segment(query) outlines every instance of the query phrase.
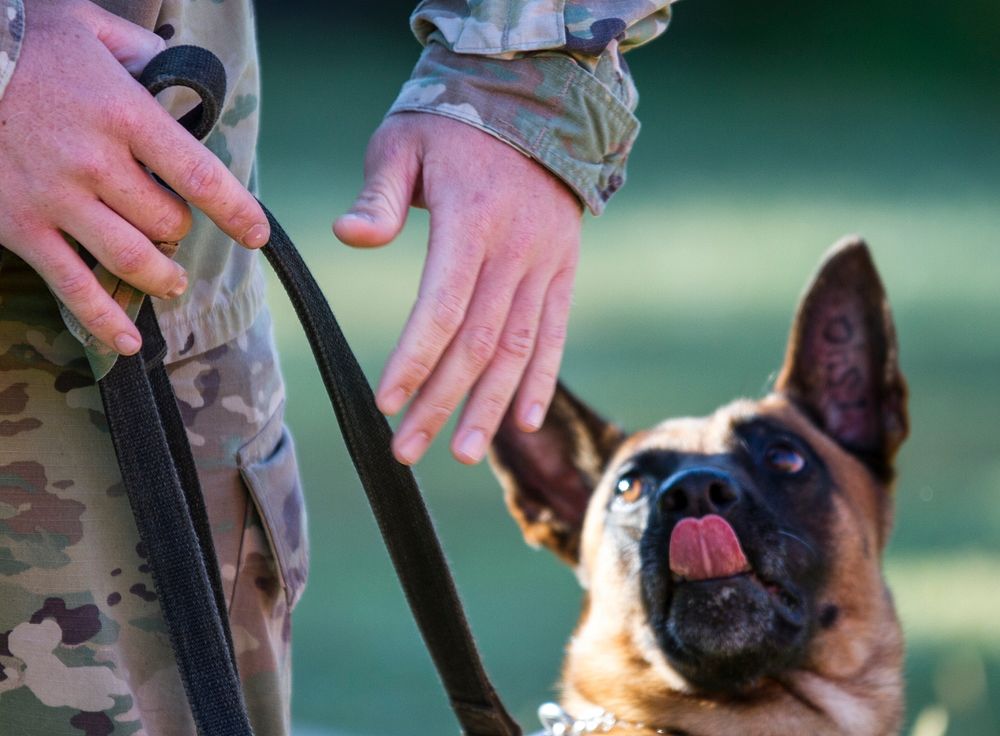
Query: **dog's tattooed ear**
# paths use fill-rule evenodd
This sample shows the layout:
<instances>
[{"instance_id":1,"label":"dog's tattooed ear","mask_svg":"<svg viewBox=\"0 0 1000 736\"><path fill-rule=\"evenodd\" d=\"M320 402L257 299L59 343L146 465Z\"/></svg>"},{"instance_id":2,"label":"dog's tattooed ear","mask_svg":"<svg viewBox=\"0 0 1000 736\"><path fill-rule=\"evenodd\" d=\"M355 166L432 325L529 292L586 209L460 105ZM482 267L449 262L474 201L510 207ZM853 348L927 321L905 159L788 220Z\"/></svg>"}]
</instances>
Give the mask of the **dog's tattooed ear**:
<instances>
[{"instance_id":1,"label":"dog's tattooed ear","mask_svg":"<svg viewBox=\"0 0 1000 736\"><path fill-rule=\"evenodd\" d=\"M786 395L811 415L823 430L881 474L889 472L893 456L907 434L906 382L899 371L895 331L886 294L867 247L861 239L842 240L830 251L802 298L791 332L784 365L776 383L776 390Z\"/></svg>"},{"instance_id":2,"label":"dog's tattooed ear","mask_svg":"<svg viewBox=\"0 0 1000 736\"><path fill-rule=\"evenodd\" d=\"M609 459L624 437L620 429L602 419L560 384L543 425L536 433L526 433L519 430L510 415L506 417L491 447L490 461L505 490L505 499L511 513L520 525L527 542L535 546L545 546L571 565L578 563L581 530L589 499Z\"/></svg>"}]
</instances>

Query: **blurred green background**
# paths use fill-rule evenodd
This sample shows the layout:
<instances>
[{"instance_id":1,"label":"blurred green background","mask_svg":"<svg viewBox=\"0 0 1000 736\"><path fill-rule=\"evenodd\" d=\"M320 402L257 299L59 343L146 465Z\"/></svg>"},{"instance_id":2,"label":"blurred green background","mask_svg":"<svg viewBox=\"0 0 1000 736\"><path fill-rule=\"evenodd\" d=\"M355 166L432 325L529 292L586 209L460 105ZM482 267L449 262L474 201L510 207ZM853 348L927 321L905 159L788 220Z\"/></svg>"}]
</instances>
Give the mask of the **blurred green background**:
<instances>
[{"instance_id":1,"label":"blurred green background","mask_svg":"<svg viewBox=\"0 0 1000 736\"><path fill-rule=\"evenodd\" d=\"M986 736L1000 733L1000 379L1000 4L987 0L948 5L921 0L741 3L721 0L692 0L676 5L673 25L664 38L628 56L642 95L643 132L631 160L629 184L600 219L588 218L563 377L601 411L635 429L674 414L703 414L736 395L760 396L777 368L796 297L826 247L846 232L862 232L872 245L894 306L911 398L913 433L902 451L897 523L886 563L907 635L908 735ZM263 195L306 253L373 382L399 333L417 286L426 238L426 217L417 212L397 244L377 252L354 252L333 241L328 223L349 204L359 184L364 145L419 52L405 25L410 2L335 3L259 4L264 90L261 168ZM289 421L296 435L311 512L313 559L310 587L295 615L295 719L299 735L449 734L457 732L353 475L303 339L284 298L271 289L289 392ZM438 446L418 469L491 673L511 706L530 727L538 704L552 695L563 647L578 614L579 594L573 576L547 555L524 547L487 469L460 467Z\"/></svg>"}]
</instances>

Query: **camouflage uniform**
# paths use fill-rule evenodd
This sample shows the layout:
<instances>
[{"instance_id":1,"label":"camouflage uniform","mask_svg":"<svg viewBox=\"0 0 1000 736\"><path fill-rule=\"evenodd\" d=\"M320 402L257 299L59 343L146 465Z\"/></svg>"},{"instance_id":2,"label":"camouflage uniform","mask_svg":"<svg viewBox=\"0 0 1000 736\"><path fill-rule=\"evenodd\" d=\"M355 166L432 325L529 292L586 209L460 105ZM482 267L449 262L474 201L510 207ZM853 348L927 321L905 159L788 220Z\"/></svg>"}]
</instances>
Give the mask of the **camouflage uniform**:
<instances>
[{"instance_id":1,"label":"camouflage uniform","mask_svg":"<svg viewBox=\"0 0 1000 736\"><path fill-rule=\"evenodd\" d=\"M97 387L81 346L62 325L57 308L38 277L13 258L0 273L4 320L0 320L0 573L0 733L4 736L58 736L146 734L188 736L194 733L158 603L108 437ZM302 592L308 563L303 507L292 443L282 424L284 392L271 341L269 317L265 310L246 333L233 341L168 367L204 487L225 588L238 662L257 734L288 734L290 610Z\"/></svg>"},{"instance_id":2,"label":"camouflage uniform","mask_svg":"<svg viewBox=\"0 0 1000 736\"><path fill-rule=\"evenodd\" d=\"M0 736L191 736L193 729L149 573L116 466L95 382L113 365L116 355L83 331L21 260L0 250ZM176 256L192 278L187 293L175 301L154 303L169 348L167 362L202 481L219 556L246 699L257 736L289 734L290 613L305 583L309 554L293 446L283 424L284 389L275 358L258 255L235 245L198 213L195 226ZM459 119L505 140L560 175L595 213L623 182L625 159L639 127L632 113L637 97L620 52L662 33L669 18L669 2L648 0L424 0L413 15L413 29L427 48L390 112L423 111ZM101 0L104 7L165 36L169 44L194 43L215 51L225 63L231 84L220 123L206 143L247 184L252 184L259 90L252 7L248 0ZM0 0L0 99L14 69L27 20L21 0ZM97 266L98 279L134 316L142 295ZM163 101L175 113L191 103L178 94Z\"/></svg>"}]
</instances>

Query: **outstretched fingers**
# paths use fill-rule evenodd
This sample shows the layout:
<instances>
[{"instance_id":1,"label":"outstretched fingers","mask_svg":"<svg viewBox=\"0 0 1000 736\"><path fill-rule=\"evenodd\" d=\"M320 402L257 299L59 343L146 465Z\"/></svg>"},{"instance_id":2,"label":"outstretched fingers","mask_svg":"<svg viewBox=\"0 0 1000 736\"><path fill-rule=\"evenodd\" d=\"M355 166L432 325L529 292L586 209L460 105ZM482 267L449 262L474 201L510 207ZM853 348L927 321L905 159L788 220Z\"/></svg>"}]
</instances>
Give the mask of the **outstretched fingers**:
<instances>
[{"instance_id":1,"label":"outstretched fingers","mask_svg":"<svg viewBox=\"0 0 1000 736\"><path fill-rule=\"evenodd\" d=\"M366 159L365 186L349 212L333 225L337 236L350 245L368 247L388 243L402 229L407 206L426 206L431 215L430 242L418 297L397 346L387 363L376 394L379 409L391 416L410 404L393 441L394 454L401 463L415 464L468 395L451 447L458 461L479 462L515 396L518 423L527 430L539 428L552 395L564 342L572 279L578 257L581 213L578 200L554 175L513 147L465 123L432 114L410 113L389 116L372 138Z\"/></svg>"},{"instance_id":2,"label":"outstretched fingers","mask_svg":"<svg viewBox=\"0 0 1000 736\"><path fill-rule=\"evenodd\" d=\"M488 366L482 373L471 392L460 419L451 444L452 453L460 462L477 463L482 459L503 418L536 348L539 323L545 298L548 274L542 276L530 275L519 286L494 354Z\"/></svg>"},{"instance_id":3,"label":"outstretched fingers","mask_svg":"<svg viewBox=\"0 0 1000 736\"><path fill-rule=\"evenodd\" d=\"M513 405L515 421L521 430L529 432L538 430L542 425L555 391L566 340L576 267L574 262L567 265L557 273L550 283L546 295L533 354L526 368Z\"/></svg>"},{"instance_id":4,"label":"outstretched fingers","mask_svg":"<svg viewBox=\"0 0 1000 736\"><path fill-rule=\"evenodd\" d=\"M453 337L436 363L428 380L420 386L419 390L398 430L394 444L396 455L401 462L411 464L417 462L471 388L492 363L501 341L501 329L507 320L519 274L511 273L502 263L486 262L476 285L475 295Z\"/></svg>"}]
</instances>

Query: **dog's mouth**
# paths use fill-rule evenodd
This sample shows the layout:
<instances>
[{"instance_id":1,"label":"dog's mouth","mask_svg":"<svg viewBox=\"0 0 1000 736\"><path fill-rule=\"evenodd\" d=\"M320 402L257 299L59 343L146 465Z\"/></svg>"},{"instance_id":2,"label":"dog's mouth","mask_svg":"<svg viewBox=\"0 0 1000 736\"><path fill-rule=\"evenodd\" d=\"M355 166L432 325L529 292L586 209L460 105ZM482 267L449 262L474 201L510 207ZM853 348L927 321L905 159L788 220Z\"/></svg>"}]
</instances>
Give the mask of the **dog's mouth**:
<instances>
[{"instance_id":1,"label":"dog's mouth","mask_svg":"<svg viewBox=\"0 0 1000 736\"><path fill-rule=\"evenodd\" d=\"M786 585L764 578L754 571L732 526L719 515L708 515L700 518L686 518L677 523L670 536L668 557L672 583L675 587L684 583L743 578L767 592L780 615L791 625L802 625L804 621L803 600Z\"/></svg>"},{"instance_id":2,"label":"dog's mouth","mask_svg":"<svg viewBox=\"0 0 1000 736\"><path fill-rule=\"evenodd\" d=\"M675 525L669 537L668 567L661 558L646 578L647 606L652 627L670 661L692 684L707 689L737 690L768 674L774 674L791 665L801 655L808 632L808 601L790 581L766 575L767 564L754 565L746 552L733 526L721 516L710 515L698 518L684 518Z\"/></svg>"}]
</instances>

